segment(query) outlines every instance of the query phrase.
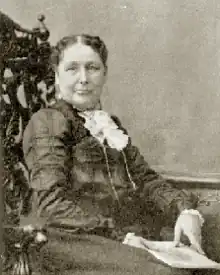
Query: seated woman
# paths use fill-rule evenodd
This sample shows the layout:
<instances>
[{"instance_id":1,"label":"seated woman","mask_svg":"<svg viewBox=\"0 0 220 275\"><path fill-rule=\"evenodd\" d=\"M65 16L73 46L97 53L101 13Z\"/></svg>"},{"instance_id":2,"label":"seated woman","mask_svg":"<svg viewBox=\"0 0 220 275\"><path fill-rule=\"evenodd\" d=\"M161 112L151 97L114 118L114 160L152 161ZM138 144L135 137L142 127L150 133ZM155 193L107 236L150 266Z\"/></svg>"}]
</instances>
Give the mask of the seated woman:
<instances>
[{"instance_id":1,"label":"seated woman","mask_svg":"<svg viewBox=\"0 0 220 275\"><path fill-rule=\"evenodd\" d=\"M150 275L169 274L190 274L189 270L173 269L164 265L144 250L132 248L121 243L126 233L131 230L128 226L137 225L146 229L145 217L150 210L149 201L153 202L161 214L168 215L173 211L181 218L177 219L176 228L179 233L183 231L189 238L193 245L201 252L199 239L201 231L199 216L189 209L196 208L196 201L192 194L172 188L165 180L148 166L136 147L133 146L130 138L118 119L101 110L100 99L107 76L107 61L108 51L103 41L98 37L83 34L65 37L59 41L52 54L52 60L55 72L55 77L57 100L55 104L49 108L40 110L33 115L24 133L23 148L26 162L30 171L30 183L33 190L32 205L32 213L37 213L38 217L47 218L48 243L35 258L36 267L41 273L66 274L146 274ZM180 234L178 234L176 241L178 243Z\"/></svg>"}]
</instances>

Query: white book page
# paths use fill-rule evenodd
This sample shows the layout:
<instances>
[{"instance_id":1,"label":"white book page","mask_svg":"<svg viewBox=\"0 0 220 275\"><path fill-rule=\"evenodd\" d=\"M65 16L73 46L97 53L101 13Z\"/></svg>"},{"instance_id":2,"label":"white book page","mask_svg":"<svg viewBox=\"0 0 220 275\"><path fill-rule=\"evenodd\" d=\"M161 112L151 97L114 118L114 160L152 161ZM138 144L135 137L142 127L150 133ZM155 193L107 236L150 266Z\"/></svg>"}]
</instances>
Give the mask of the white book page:
<instances>
[{"instance_id":1,"label":"white book page","mask_svg":"<svg viewBox=\"0 0 220 275\"><path fill-rule=\"evenodd\" d=\"M198 253L191 248L182 244L180 247L174 247L173 242L154 241L150 241L145 239L141 237L136 236L132 233L128 233L124 239L123 244L129 245L134 247L141 248L147 251L152 254L158 259L167 264L173 267L180 268L213 269L220 269L220 263L213 261L205 256Z\"/></svg>"}]
</instances>

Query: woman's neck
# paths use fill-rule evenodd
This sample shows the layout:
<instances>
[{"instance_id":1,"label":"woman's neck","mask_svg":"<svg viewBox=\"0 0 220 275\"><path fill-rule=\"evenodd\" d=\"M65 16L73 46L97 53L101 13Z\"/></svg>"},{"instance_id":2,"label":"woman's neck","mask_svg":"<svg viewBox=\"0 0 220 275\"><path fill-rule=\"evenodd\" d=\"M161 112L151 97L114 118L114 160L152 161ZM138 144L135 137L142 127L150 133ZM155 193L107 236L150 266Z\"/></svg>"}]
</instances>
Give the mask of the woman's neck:
<instances>
[{"instance_id":1,"label":"woman's neck","mask_svg":"<svg viewBox=\"0 0 220 275\"><path fill-rule=\"evenodd\" d=\"M102 110L101 102L99 102L92 108L79 108L79 107L72 104L63 99L55 99L57 100L53 103L55 104L60 102L61 104L63 101L63 104L67 104L69 107L77 112L93 111L98 110Z\"/></svg>"},{"instance_id":2,"label":"woman's neck","mask_svg":"<svg viewBox=\"0 0 220 275\"><path fill-rule=\"evenodd\" d=\"M80 109L80 108L73 105L71 106L79 112L89 111L102 110L101 102L98 102L97 105L92 108L90 108Z\"/></svg>"}]
</instances>

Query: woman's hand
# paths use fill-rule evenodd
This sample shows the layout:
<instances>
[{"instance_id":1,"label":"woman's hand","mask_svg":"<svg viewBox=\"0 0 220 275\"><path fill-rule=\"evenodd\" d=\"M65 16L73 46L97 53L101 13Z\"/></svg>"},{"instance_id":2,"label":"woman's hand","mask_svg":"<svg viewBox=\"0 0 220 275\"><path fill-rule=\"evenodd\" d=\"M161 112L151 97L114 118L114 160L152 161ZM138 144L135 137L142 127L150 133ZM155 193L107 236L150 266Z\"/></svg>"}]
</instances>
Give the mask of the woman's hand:
<instances>
[{"instance_id":1,"label":"woman's hand","mask_svg":"<svg viewBox=\"0 0 220 275\"><path fill-rule=\"evenodd\" d=\"M205 254L201 246L202 240L201 234L201 230L203 222L204 222L202 218L196 210L187 210L182 212L181 213L176 222L174 232L174 242L175 246L179 245L182 234L186 235L191 243L191 247L195 249L198 253L203 254Z\"/></svg>"}]
</instances>

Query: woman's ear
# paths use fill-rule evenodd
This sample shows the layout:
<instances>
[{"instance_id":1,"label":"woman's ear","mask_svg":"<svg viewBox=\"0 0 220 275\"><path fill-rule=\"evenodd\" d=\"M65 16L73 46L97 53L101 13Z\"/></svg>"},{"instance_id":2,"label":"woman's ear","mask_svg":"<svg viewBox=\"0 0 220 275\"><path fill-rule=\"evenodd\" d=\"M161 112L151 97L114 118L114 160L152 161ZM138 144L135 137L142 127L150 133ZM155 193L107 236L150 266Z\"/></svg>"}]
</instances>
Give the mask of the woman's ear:
<instances>
[{"instance_id":1,"label":"woman's ear","mask_svg":"<svg viewBox=\"0 0 220 275\"><path fill-rule=\"evenodd\" d=\"M55 92L56 91L55 95L56 99L61 99L62 97L59 84L59 78L58 73L59 72L55 71L55 86L54 84L55 88Z\"/></svg>"},{"instance_id":2,"label":"woman's ear","mask_svg":"<svg viewBox=\"0 0 220 275\"><path fill-rule=\"evenodd\" d=\"M59 72L55 71L55 85L59 85L59 80L58 73Z\"/></svg>"},{"instance_id":3,"label":"woman's ear","mask_svg":"<svg viewBox=\"0 0 220 275\"><path fill-rule=\"evenodd\" d=\"M108 67L106 65L104 73L104 83L106 83L108 75Z\"/></svg>"}]
</instances>

